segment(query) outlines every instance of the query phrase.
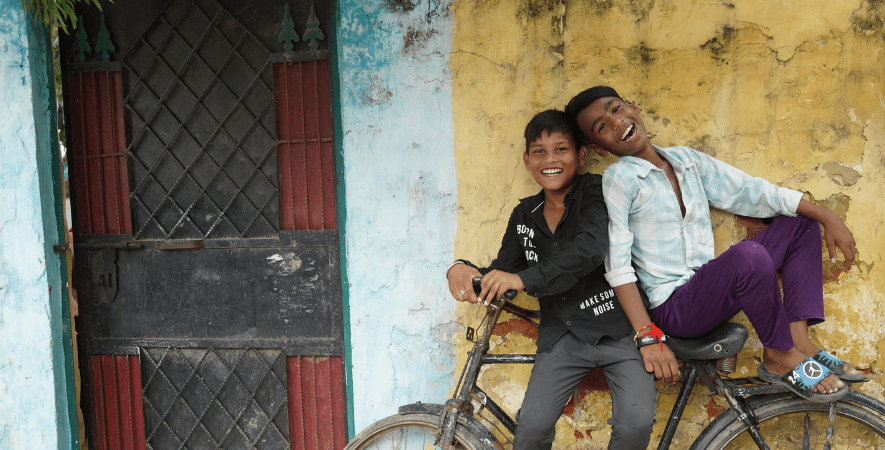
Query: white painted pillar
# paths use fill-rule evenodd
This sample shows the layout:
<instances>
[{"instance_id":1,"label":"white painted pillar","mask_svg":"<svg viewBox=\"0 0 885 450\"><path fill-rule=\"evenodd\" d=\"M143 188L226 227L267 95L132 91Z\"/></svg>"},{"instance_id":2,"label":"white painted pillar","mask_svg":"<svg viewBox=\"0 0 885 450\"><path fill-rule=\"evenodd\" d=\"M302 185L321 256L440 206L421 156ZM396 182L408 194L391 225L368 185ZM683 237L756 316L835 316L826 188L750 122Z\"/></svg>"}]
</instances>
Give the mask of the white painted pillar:
<instances>
[{"instance_id":1,"label":"white painted pillar","mask_svg":"<svg viewBox=\"0 0 885 450\"><path fill-rule=\"evenodd\" d=\"M0 449L76 449L76 418L70 413L73 401L69 356L70 332L65 333L62 307L68 308L63 254L55 254L52 245L63 244L58 162L51 50L47 30L23 12L20 0L0 0Z\"/></svg>"}]
</instances>

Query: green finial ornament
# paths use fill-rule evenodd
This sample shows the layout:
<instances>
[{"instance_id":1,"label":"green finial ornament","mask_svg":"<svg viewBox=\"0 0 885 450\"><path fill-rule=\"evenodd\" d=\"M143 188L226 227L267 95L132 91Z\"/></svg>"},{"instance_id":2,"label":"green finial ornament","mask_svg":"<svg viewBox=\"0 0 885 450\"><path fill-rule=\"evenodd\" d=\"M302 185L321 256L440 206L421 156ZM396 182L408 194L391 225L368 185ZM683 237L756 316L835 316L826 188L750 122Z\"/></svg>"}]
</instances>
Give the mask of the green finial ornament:
<instances>
[{"instance_id":1,"label":"green finial ornament","mask_svg":"<svg viewBox=\"0 0 885 450\"><path fill-rule=\"evenodd\" d=\"M85 29L85 24L83 21L82 16L78 16L78 28L74 38L74 47L73 49L77 56L80 62L84 62L86 58L86 53L90 53L92 50L88 42L87 35Z\"/></svg>"},{"instance_id":2,"label":"green finial ornament","mask_svg":"<svg viewBox=\"0 0 885 450\"><path fill-rule=\"evenodd\" d=\"M293 48L293 42L297 42L300 40L298 35L294 29L294 24L289 12L289 5L287 2L284 7L284 15L281 27L281 31L277 40L284 44L284 48L285 52L291 52Z\"/></svg>"},{"instance_id":3,"label":"green finial ornament","mask_svg":"<svg viewBox=\"0 0 885 450\"><path fill-rule=\"evenodd\" d=\"M101 53L101 60L107 62L109 59L109 52L115 51L115 47L110 40L110 35L105 23L104 15L102 13L101 18L101 25L98 37L98 41L94 50Z\"/></svg>"},{"instance_id":4,"label":"green finial ornament","mask_svg":"<svg viewBox=\"0 0 885 450\"><path fill-rule=\"evenodd\" d=\"M307 23L307 27L303 39L306 40L310 40L309 46L312 51L314 51L318 48L317 40L323 40L325 37L319 27L319 21L316 15L313 1L311 4L311 8L309 17Z\"/></svg>"}]
</instances>

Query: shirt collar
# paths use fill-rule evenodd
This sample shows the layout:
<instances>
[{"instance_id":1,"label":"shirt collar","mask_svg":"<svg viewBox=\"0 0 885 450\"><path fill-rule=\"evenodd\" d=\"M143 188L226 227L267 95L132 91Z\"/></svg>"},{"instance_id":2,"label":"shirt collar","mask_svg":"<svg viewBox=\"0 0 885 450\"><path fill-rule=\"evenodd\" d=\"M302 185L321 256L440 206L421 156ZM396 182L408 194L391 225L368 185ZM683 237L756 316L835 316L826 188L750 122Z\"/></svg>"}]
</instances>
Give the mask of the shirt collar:
<instances>
[{"instance_id":1,"label":"shirt collar","mask_svg":"<svg viewBox=\"0 0 885 450\"><path fill-rule=\"evenodd\" d=\"M694 164L690 161L683 161L677 152L673 152L671 148L662 148L652 145L656 152L664 156L666 160L670 163L676 173L684 173L685 170ZM645 159L629 156L619 158L627 162L633 164L637 167L637 175L643 178L647 177L652 170L663 171Z\"/></svg>"},{"instance_id":2,"label":"shirt collar","mask_svg":"<svg viewBox=\"0 0 885 450\"><path fill-rule=\"evenodd\" d=\"M528 208L530 212L535 212L545 201L544 192L542 188L537 194L521 199L520 202ZM571 200L580 195L578 191L582 178L585 174L579 174L575 178L571 187L565 198L566 207Z\"/></svg>"}]
</instances>

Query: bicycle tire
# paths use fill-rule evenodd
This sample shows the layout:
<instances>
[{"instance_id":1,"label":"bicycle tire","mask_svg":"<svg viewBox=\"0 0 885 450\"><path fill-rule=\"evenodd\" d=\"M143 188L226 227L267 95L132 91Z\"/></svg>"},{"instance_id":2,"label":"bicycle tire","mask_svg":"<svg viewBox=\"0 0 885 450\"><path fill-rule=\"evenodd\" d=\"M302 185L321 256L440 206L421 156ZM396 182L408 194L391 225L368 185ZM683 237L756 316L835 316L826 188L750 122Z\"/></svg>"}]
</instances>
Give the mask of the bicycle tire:
<instances>
[{"instance_id":1,"label":"bicycle tire","mask_svg":"<svg viewBox=\"0 0 885 450\"><path fill-rule=\"evenodd\" d=\"M760 424L760 433L771 450L811 448L819 449L824 447L827 440L826 435L829 424L829 404L812 402L796 397L790 397L767 402L762 401L754 409ZM833 432L830 442L832 450L853 449L885 449L885 419L875 411L840 399L836 404ZM747 425L737 417L736 412L731 408L724 412L705 429L692 446L693 450L717 450L756 449L757 447L747 431Z\"/></svg>"},{"instance_id":2,"label":"bicycle tire","mask_svg":"<svg viewBox=\"0 0 885 450\"><path fill-rule=\"evenodd\" d=\"M416 413L393 415L375 422L360 433L346 446L344 450L416 450L437 449L440 447L432 445L436 440L435 434L439 428L440 417L437 415ZM454 436L457 450L483 450L487 449L477 437L462 425L457 423Z\"/></svg>"}]
</instances>

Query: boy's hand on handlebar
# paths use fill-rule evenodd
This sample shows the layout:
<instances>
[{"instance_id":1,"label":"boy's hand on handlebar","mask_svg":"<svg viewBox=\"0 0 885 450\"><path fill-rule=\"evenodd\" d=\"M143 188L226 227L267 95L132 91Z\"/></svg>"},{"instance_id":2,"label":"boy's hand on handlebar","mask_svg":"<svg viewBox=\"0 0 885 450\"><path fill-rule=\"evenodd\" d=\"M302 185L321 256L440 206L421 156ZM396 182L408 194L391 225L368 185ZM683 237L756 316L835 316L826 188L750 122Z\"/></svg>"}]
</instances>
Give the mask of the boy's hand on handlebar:
<instances>
[{"instance_id":1,"label":"boy's hand on handlebar","mask_svg":"<svg viewBox=\"0 0 885 450\"><path fill-rule=\"evenodd\" d=\"M509 290L523 291L525 287L521 279L518 275L498 270L493 270L485 275L482 279L481 285L482 289L479 296L481 302L487 305L493 300L501 298Z\"/></svg>"},{"instance_id":2,"label":"boy's hand on handlebar","mask_svg":"<svg viewBox=\"0 0 885 450\"><path fill-rule=\"evenodd\" d=\"M653 373L657 379L669 384L677 383L680 377L680 370L674 354L666 344L657 343L657 344L648 345L644 346L639 349L645 364L646 371Z\"/></svg>"},{"instance_id":3,"label":"boy's hand on handlebar","mask_svg":"<svg viewBox=\"0 0 885 450\"><path fill-rule=\"evenodd\" d=\"M478 270L465 264L456 264L449 269L447 273L447 278L450 292L455 299L459 301L466 301L470 303L478 303L479 301L474 290L472 280L474 276L482 275Z\"/></svg>"}]
</instances>

